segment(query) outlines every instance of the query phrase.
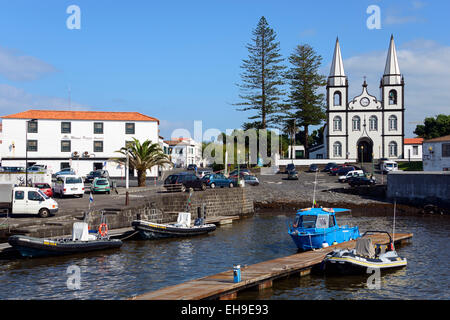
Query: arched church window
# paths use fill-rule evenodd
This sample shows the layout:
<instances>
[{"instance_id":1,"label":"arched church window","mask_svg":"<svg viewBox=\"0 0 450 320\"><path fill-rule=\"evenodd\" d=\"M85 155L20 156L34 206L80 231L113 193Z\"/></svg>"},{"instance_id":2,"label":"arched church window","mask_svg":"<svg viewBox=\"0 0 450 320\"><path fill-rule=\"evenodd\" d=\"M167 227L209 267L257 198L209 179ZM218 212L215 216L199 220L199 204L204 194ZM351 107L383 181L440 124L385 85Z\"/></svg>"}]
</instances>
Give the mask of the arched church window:
<instances>
[{"instance_id":1,"label":"arched church window","mask_svg":"<svg viewBox=\"0 0 450 320\"><path fill-rule=\"evenodd\" d=\"M376 116L371 116L369 119L369 130L372 131L378 131L378 120Z\"/></svg>"},{"instance_id":2,"label":"arched church window","mask_svg":"<svg viewBox=\"0 0 450 320\"><path fill-rule=\"evenodd\" d=\"M389 156L392 157L397 157L398 152L397 143L393 141L392 140L389 144Z\"/></svg>"},{"instance_id":3,"label":"arched church window","mask_svg":"<svg viewBox=\"0 0 450 320\"><path fill-rule=\"evenodd\" d=\"M397 105L397 91L395 90L391 90L389 93L389 105Z\"/></svg>"},{"instance_id":4,"label":"arched church window","mask_svg":"<svg viewBox=\"0 0 450 320\"><path fill-rule=\"evenodd\" d=\"M335 118L334 116L333 123L333 127L334 131L342 131L342 120L340 116L336 116Z\"/></svg>"},{"instance_id":5,"label":"arched church window","mask_svg":"<svg viewBox=\"0 0 450 320\"><path fill-rule=\"evenodd\" d=\"M341 106L342 104L342 95L340 91L336 91L334 94L333 99L333 105L336 106Z\"/></svg>"},{"instance_id":6,"label":"arched church window","mask_svg":"<svg viewBox=\"0 0 450 320\"><path fill-rule=\"evenodd\" d=\"M397 129L397 117L395 115L391 115L388 119L389 125L389 131L396 131Z\"/></svg>"},{"instance_id":7,"label":"arched church window","mask_svg":"<svg viewBox=\"0 0 450 320\"><path fill-rule=\"evenodd\" d=\"M359 116L354 116L352 119L352 127L353 131L360 131L361 129L361 120Z\"/></svg>"},{"instance_id":8,"label":"arched church window","mask_svg":"<svg viewBox=\"0 0 450 320\"><path fill-rule=\"evenodd\" d=\"M342 157L342 144L339 142L335 142L333 145L333 153L334 157Z\"/></svg>"}]
</instances>

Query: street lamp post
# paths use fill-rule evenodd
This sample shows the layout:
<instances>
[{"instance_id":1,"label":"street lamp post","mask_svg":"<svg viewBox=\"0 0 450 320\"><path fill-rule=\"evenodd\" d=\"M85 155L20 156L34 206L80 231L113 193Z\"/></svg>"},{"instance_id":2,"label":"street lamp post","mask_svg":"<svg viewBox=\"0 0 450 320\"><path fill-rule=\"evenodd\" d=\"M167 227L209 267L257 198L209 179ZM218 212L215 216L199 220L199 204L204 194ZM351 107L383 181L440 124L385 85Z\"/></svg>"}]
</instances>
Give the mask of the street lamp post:
<instances>
[{"instance_id":1,"label":"street lamp post","mask_svg":"<svg viewBox=\"0 0 450 320\"><path fill-rule=\"evenodd\" d=\"M28 187L28 135L29 125L30 123L34 123L38 120L36 119L33 119L26 121L26 137L25 141L26 147L26 160L25 171L25 179L26 187Z\"/></svg>"},{"instance_id":2,"label":"street lamp post","mask_svg":"<svg viewBox=\"0 0 450 320\"><path fill-rule=\"evenodd\" d=\"M126 162L125 174L126 178L126 194L125 205L128 206L129 202L129 151L131 150L127 149Z\"/></svg>"}]
</instances>

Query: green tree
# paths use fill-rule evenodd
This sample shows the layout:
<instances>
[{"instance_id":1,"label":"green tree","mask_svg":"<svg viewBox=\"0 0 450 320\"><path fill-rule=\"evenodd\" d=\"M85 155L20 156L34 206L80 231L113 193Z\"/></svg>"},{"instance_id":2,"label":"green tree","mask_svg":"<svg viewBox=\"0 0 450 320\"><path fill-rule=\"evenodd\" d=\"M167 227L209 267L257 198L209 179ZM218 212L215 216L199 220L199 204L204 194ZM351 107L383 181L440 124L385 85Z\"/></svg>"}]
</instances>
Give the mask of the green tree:
<instances>
[{"instance_id":1,"label":"green tree","mask_svg":"<svg viewBox=\"0 0 450 320\"><path fill-rule=\"evenodd\" d=\"M260 129L265 129L270 127L279 108L279 102L283 94L280 88L283 84L282 72L286 67L280 64L283 60L280 53L280 44L276 40L276 33L269 26L265 17L261 17L257 26L252 33L253 35L252 42L246 45L249 52L248 59L243 60L242 69L245 70L241 74L242 83L237 85L242 89L239 97L243 100L233 105L242 106L238 111L256 111L256 115L249 117L249 120L254 120L256 121L246 122L243 126L244 130L251 128Z\"/></svg>"},{"instance_id":2,"label":"green tree","mask_svg":"<svg viewBox=\"0 0 450 320\"><path fill-rule=\"evenodd\" d=\"M427 117L424 121L424 125L418 125L415 130L414 134L425 139L430 139L448 135L450 135L450 115L439 114L436 118L431 117Z\"/></svg>"},{"instance_id":3,"label":"green tree","mask_svg":"<svg viewBox=\"0 0 450 320\"><path fill-rule=\"evenodd\" d=\"M123 147L119 150L114 152L120 153L125 156L125 158L113 158L114 161L123 165L126 164L126 156L129 155L129 165L137 170L138 178L138 186L143 188L146 184L146 178L147 170L149 170L155 166L173 165L168 156L163 151L158 143L153 143L148 139L141 144L139 140L133 138L132 142L128 143L126 147Z\"/></svg>"},{"instance_id":4,"label":"green tree","mask_svg":"<svg viewBox=\"0 0 450 320\"><path fill-rule=\"evenodd\" d=\"M322 57L316 53L312 47L306 44L297 46L289 58L291 66L285 76L289 83L290 90L288 100L285 106L284 111L288 118L294 117L297 121L297 125L304 128L304 137L303 141L306 152L306 158L309 157L308 151L309 143L309 126L320 125L326 118L324 98L326 96L322 93L318 93L319 89L326 85L326 76L319 74L319 69L322 61Z\"/></svg>"}]
</instances>

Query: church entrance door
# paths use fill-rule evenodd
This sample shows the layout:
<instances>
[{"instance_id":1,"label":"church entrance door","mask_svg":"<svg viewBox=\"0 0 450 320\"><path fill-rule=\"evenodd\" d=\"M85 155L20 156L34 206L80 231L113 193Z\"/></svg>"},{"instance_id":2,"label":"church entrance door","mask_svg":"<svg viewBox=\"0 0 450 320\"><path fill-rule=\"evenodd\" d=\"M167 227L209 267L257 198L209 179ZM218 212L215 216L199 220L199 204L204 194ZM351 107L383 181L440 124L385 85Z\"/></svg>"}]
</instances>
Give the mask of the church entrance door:
<instances>
[{"instance_id":1,"label":"church entrance door","mask_svg":"<svg viewBox=\"0 0 450 320\"><path fill-rule=\"evenodd\" d=\"M372 162L373 154L373 141L369 138L362 138L358 141L357 148L358 156L358 160L360 163L365 162Z\"/></svg>"}]
</instances>

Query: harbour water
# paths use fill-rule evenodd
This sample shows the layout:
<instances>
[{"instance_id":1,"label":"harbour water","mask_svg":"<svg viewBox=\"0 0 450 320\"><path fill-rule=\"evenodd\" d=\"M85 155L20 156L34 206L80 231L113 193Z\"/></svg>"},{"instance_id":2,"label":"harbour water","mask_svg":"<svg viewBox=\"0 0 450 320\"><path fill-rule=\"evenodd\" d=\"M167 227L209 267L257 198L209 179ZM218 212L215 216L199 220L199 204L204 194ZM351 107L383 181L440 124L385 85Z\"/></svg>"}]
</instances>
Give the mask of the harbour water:
<instances>
[{"instance_id":1,"label":"harbour water","mask_svg":"<svg viewBox=\"0 0 450 320\"><path fill-rule=\"evenodd\" d=\"M230 225L221 226L212 234L192 238L151 241L126 241L120 249L73 256L32 259L0 260L0 299L124 299L168 286L232 269L234 264L248 265L297 253L296 246L287 234L287 222L293 219L295 213L273 211L237 221ZM263 299L297 300L324 299L450 299L450 216L401 216L396 219L396 232L410 232L414 234L409 243L397 248L399 255L408 258L408 267L392 272L382 273L380 289L369 289L366 282L369 276L331 277L312 274L301 278L292 277L274 282L273 287L262 291L244 291L238 295L238 299L258 300ZM361 233L367 230L381 230L392 231L392 217L362 217L338 216L338 224L359 225ZM80 272L69 273L75 270Z\"/></svg>"}]
</instances>

